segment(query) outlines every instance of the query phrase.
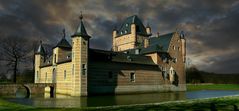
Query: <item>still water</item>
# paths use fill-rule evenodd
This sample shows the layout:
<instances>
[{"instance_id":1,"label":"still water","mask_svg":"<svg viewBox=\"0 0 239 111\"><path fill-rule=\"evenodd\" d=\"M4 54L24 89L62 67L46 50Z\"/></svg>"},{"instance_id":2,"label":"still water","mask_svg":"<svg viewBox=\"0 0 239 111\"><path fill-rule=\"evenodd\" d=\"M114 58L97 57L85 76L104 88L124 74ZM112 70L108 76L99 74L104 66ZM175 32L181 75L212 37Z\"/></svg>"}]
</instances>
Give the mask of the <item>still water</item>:
<instances>
[{"instance_id":1,"label":"still water","mask_svg":"<svg viewBox=\"0 0 239 111\"><path fill-rule=\"evenodd\" d=\"M227 91L217 90L199 90L201 91L197 91L177 92L157 93L144 94L124 95L119 95L103 96L83 97L73 97L61 95L57 95L56 98L39 98L35 97L29 98L11 98L5 99L12 102L39 107L84 107L89 106L87 107L100 106L123 105L136 104L138 104L155 103L169 101L182 100L189 99L206 98L217 97L233 95L239 95L239 91L231 91L225 90Z\"/></svg>"}]
</instances>

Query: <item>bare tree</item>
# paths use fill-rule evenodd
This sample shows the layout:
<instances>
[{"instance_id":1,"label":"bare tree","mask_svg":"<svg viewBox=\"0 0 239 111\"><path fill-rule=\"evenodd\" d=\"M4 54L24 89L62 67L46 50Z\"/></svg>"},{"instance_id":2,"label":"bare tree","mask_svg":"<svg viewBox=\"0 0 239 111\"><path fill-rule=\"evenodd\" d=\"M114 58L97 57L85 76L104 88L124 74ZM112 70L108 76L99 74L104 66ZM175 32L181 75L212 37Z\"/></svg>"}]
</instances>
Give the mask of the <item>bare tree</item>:
<instances>
[{"instance_id":1,"label":"bare tree","mask_svg":"<svg viewBox=\"0 0 239 111\"><path fill-rule=\"evenodd\" d=\"M1 55L2 57L0 59L2 61L4 61L4 64L5 62L8 69L8 71L12 71L13 73L13 82L16 83L16 77L19 70L19 64L26 61L29 55L30 50L31 52L31 47L29 47L27 39L21 38L16 36L12 36L10 37L6 37L8 38L1 39L0 46Z\"/></svg>"}]
</instances>

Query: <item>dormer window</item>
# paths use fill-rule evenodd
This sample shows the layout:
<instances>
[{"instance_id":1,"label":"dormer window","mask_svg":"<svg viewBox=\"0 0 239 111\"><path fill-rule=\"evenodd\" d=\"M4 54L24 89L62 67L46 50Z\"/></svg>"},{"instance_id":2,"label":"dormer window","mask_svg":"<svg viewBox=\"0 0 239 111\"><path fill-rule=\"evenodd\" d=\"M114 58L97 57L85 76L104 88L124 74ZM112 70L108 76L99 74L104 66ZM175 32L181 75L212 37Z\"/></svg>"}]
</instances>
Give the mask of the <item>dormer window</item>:
<instances>
[{"instance_id":1,"label":"dormer window","mask_svg":"<svg viewBox=\"0 0 239 111\"><path fill-rule=\"evenodd\" d=\"M132 58L129 56L127 56L127 60L132 61Z\"/></svg>"},{"instance_id":2,"label":"dormer window","mask_svg":"<svg viewBox=\"0 0 239 111\"><path fill-rule=\"evenodd\" d=\"M128 33L127 29L126 31L125 29L125 34Z\"/></svg>"},{"instance_id":3,"label":"dormer window","mask_svg":"<svg viewBox=\"0 0 239 111\"><path fill-rule=\"evenodd\" d=\"M123 34L122 30L121 33L122 34Z\"/></svg>"},{"instance_id":4,"label":"dormer window","mask_svg":"<svg viewBox=\"0 0 239 111\"><path fill-rule=\"evenodd\" d=\"M127 27L130 25L127 23L126 26Z\"/></svg>"},{"instance_id":5,"label":"dormer window","mask_svg":"<svg viewBox=\"0 0 239 111\"><path fill-rule=\"evenodd\" d=\"M140 49L136 49L135 52L135 54L139 54L140 53Z\"/></svg>"},{"instance_id":6,"label":"dormer window","mask_svg":"<svg viewBox=\"0 0 239 111\"><path fill-rule=\"evenodd\" d=\"M67 58L68 59L71 57L68 55Z\"/></svg>"}]
</instances>

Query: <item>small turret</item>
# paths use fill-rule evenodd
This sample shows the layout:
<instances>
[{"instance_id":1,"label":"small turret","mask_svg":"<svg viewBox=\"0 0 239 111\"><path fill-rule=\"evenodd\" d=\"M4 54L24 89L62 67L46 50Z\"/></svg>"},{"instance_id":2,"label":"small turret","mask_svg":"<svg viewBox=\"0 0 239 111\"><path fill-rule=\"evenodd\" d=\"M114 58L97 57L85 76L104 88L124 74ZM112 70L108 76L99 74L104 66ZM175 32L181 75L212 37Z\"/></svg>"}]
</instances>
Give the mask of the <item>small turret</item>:
<instances>
[{"instance_id":1,"label":"small turret","mask_svg":"<svg viewBox=\"0 0 239 111\"><path fill-rule=\"evenodd\" d=\"M42 44L42 41L40 41L40 43L38 47L36 52L35 53L36 55L39 54L43 56L45 55L45 50Z\"/></svg>"},{"instance_id":2,"label":"small turret","mask_svg":"<svg viewBox=\"0 0 239 111\"><path fill-rule=\"evenodd\" d=\"M43 63L45 61L46 57L46 53L44 48L42 44L42 41L40 41L40 45L38 47L37 51L35 53L35 80L34 78L35 82L35 83L39 83L40 81L40 69L41 63Z\"/></svg>"}]
</instances>

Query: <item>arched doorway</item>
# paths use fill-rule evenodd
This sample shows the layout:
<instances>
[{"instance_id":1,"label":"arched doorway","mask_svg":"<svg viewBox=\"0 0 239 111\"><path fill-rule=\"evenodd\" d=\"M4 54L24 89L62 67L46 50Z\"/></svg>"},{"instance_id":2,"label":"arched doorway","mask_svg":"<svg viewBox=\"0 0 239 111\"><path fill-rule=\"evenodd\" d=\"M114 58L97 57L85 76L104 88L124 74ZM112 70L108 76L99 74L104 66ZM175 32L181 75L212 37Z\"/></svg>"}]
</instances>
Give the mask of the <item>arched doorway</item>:
<instances>
[{"instance_id":1,"label":"arched doorway","mask_svg":"<svg viewBox=\"0 0 239 111\"><path fill-rule=\"evenodd\" d=\"M52 83L56 83L56 70L57 69L53 68L52 75Z\"/></svg>"},{"instance_id":2,"label":"arched doorway","mask_svg":"<svg viewBox=\"0 0 239 111\"><path fill-rule=\"evenodd\" d=\"M17 87L16 93L14 94L16 94L16 98L30 98L30 89L26 86L22 85L24 86L21 86Z\"/></svg>"}]
</instances>

